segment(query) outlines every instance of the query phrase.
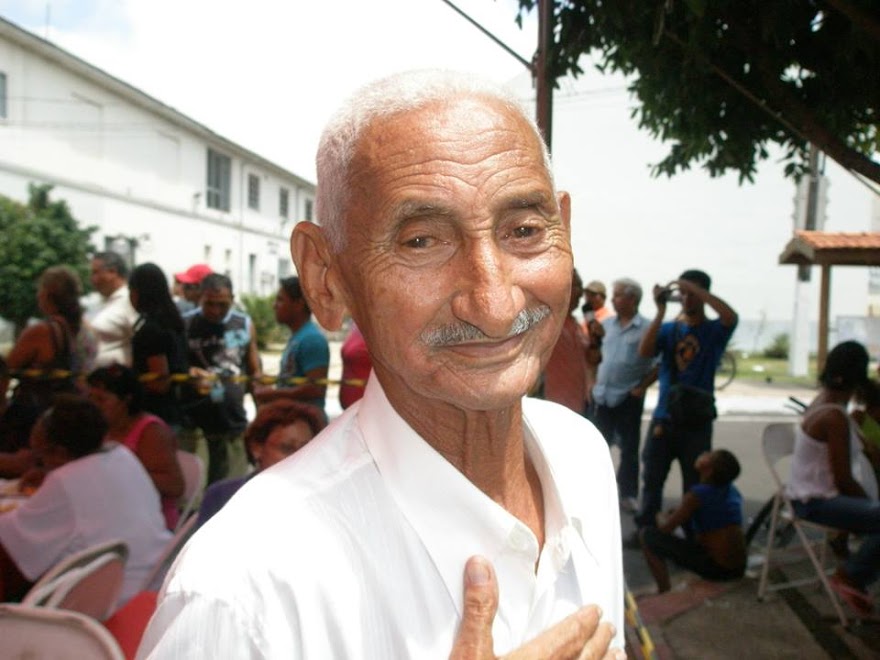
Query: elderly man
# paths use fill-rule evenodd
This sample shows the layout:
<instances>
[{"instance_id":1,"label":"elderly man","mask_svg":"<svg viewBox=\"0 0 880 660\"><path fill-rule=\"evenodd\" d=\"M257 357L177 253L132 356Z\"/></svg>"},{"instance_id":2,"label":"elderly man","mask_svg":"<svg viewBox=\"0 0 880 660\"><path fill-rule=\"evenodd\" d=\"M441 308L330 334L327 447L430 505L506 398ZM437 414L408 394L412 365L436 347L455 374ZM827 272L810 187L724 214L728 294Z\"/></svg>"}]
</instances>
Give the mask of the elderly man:
<instances>
[{"instance_id":1,"label":"elderly man","mask_svg":"<svg viewBox=\"0 0 880 660\"><path fill-rule=\"evenodd\" d=\"M523 399L546 363L568 309L572 268L568 194L555 192L541 138L515 101L462 75L420 72L391 77L367 87L347 103L326 128L319 146L317 212L323 226L301 221L292 236L292 251L309 305L324 328L339 328L348 310L364 335L375 367L363 397L300 452L255 477L194 537L178 561L141 648L141 656L399 658L492 657L539 636L528 657L577 657L586 641L586 657L605 657L614 624L621 647L623 587L614 473L604 441L581 416L549 402Z\"/></svg>"},{"instance_id":2,"label":"elderly man","mask_svg":"<svg viewBox=\"0 0 880 660\"><path fill-rule=\"evenodd\" d=\"M127 284L128 268L123 258L116 253L107 251L95 254L90 264L90 282L103 299L89 317L89 323L98 336L98 351L94 366L106 366L116 363L132 366L131 339L138 316L129 299L129 292Z\"/></svg>"},{"instance_id":3,"label":"elderly man","mask_svg":"<svg viewBox=\"0 0 880 660\"><path fill-rule=\"evenodd\" d=\"M596 406L595 423L610 445L616 439L621 450L617 476L621 507L625 510L633 513L637 510L640 428L646 389L656 380L657 370L653 359L640 356L638 351L641 339L648 327L648 321L637 312L643 292L641 286L633 279L623 278L613 282L612 302L616 315L608 317L604 320L603 358L598 369L597 382L591 393Z\"/></svg>"}]
</instances>

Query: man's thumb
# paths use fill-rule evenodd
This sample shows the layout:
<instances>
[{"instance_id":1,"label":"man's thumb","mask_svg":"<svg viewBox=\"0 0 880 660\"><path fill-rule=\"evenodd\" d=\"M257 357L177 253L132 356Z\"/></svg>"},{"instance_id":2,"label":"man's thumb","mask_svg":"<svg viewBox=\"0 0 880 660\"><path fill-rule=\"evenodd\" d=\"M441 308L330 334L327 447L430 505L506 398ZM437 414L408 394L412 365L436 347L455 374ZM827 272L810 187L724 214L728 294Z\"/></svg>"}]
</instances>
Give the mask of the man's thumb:
<instances>
[{"instance_id":1,"label":"man's thumb","mask_svg":"<svg viewBox=\"0 0 880 660\"><path fill-rule=\"evenodd\" d=\"M492 626L498 605L498 589L494 571L489 561L478 555L469 559L465 567L463 609L462 619L450 657L451 660L469 660L495 657L492 636Z\"/></svg>"}]
</instances>

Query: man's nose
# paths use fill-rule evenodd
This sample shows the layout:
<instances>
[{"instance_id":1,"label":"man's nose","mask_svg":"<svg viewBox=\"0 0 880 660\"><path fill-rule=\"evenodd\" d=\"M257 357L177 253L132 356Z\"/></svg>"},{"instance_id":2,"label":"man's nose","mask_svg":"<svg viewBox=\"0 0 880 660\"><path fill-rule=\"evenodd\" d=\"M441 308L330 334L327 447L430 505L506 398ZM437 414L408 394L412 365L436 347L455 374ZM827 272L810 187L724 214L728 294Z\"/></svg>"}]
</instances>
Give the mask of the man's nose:
<instances>
[{"instance_id":1,"label":"man's nose","mask_svg":"<svg viewBox=\"0 0 880 660\"><path fill-rule=\"evenodd\" d=\"M481 240L465 247L456 266L461 271L458 281L458 289L452 301L452 311L455 317L477 327L486 335L493 338L503 338L509 334L516 316L524 307L524 294L514 279L513 257L507 254L491 240Z\"/></svg>"}]
</instances>

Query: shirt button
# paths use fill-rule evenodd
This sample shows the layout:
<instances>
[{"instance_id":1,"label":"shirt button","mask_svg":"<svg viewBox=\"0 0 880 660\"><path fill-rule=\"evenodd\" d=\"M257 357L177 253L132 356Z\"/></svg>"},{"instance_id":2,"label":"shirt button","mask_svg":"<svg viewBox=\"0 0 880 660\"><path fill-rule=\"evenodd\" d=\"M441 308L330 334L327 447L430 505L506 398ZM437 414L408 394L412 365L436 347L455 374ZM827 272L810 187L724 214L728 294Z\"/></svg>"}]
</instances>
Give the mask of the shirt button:
<instances>
[{"instance_id":1,"label":"shirt button","mask_svg":"<svg viewBox=\"0 0 880 660\"><path fill-rule=\"evenodd\" d=\"M524 552L529 549L530 543L529 532L517 526L511 533L509 541L513 549L518 552Z\"/></svg>"}]
</instances>

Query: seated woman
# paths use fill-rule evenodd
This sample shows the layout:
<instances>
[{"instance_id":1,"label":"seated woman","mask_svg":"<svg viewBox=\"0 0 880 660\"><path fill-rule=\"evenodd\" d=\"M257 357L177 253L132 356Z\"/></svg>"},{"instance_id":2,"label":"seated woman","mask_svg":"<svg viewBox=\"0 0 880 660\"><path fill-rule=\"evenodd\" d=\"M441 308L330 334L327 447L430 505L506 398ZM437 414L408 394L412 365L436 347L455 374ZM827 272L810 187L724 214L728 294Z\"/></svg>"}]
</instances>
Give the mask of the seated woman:
<instances>
[{"instance_id":1,"label":"seated woman","mask_svg":"<svg viewBox=\"0 0 880 660\"><path fill-rule=\"evenodd\" d=\"M880 568L880 502L869 500L865 490L854 475L862 443L858 428L847 412L847 406L856 391L866 383L869 357L865 347L856 342L848 341L835 346L828 354L824 368L819 378L821 390L806 409L802 423L797 427L789 483L787 489L797 514L805 519L863 535L858 550L849 556L830 579L832 587L845 603L859 615L869 615L873 610L873 603L865 588L877 579Z\"/></svg>"},{"instance_id":2,"label":"seated woman","mask_svg":"<svg viewBox=\"0 0 880 660\"><path fill-rule=\"evenodd\" d=\"M694 464L701 480L684 495L680 505L663 520L658 520L658 527L645 527L640 533L644 555L661 594L671 588L669 573L665 562L667 558L709 580L733 580L743 576L746 564L746 549L742 527L742 497L732 482L737 478L740 472L739 462L731 452L722 449L701 454ZM672 534L677 527L689 524L694 531L694 539L681 538Z\"/></svg>"},{"instance_id":3,"label":"seated woman","mask_svg":"<svg viewBox=\"0 0 880 660\"><path fill-rule=\"evenodd\" d=\"M119 605L138 592L171 537L159 512L159 498L143 466L127 448L119 445L103 445L107 426L94 403L76 395L60 395L34 426L30 441L32 451L39 464L48 471L36 492L15 509L0 515L0 601L19 600L40 576L65 557L99 543L120 539L127 544L129 551Z\"/></svg>"},{"instance_id":4,"label":"seated woman","mask_svg":"<svg viewBox=\"0 0 880 660\"><path fill-rule=\"evenodd\" d=\"M94 334L83 321L80 302L81 288L79 279L75 272L63 265L46 269L40 276L37 286L38 307L45 316L45 320L25 327L6 358L8 370L15 371L32 369L44 372L57 370L66 374L62 377L40 378L21 378L0 418L0 477L19 477L30 465L30 454L26 450L31 429L41 413L47 409L57 394L76 392L76 374L87 373L94 361L97 344ZM0 397L5 399L10 377L6 374L0 378Z\"/></svg>"},{"instance_id":5,"label":"seated woman","mask_svg":"<svg viewBox=\"0 0 880 660\"><path fill-rule=\"evenodd\" d=\"M162 511L168 528L175 529L179 515L177 502L184 492L185 485L183 475L176 456L176 440L170 428L159 418L143 411L143 387L132 369L118 364L97 369L88 376L89 398L98 406L108 426L106 440L117 442L129 448L140 460L153 482L161 498Z\"/></svg>"},{"instance_id":6,"label":"seated woman","mask_svg":"<svg viewBox=\"0 0 880 660\"><path fill-rule=\"evenodd\" d=\"M245 444L249 460L255 467L255 471L248 476L221 481L213 484L205 491L199 511L196 527L200 527L223 507L246 481L263 470L291 455L303 447L326 426L323 411L315 406L288 399L281 399L259 407L256 417L245 431Z\"/></svg>"}]
</instances>

